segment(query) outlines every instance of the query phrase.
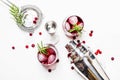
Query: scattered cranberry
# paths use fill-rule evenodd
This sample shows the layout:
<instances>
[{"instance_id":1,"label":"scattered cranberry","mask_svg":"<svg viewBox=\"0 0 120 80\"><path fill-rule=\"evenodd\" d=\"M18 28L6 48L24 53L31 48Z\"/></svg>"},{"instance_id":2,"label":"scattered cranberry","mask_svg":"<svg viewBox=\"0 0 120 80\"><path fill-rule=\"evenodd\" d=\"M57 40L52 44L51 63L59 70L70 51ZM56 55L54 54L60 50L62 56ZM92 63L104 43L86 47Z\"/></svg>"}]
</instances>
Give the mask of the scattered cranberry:
<instances>
[{"instance_id":1,"label":"scattered cranberry","mask_svg":"<svg viewBox=\"0 0 120 80\"><path fill-rule=\"evenodd\" d=\"M25 48L28 49L29 47L30 46L26 45Z\"/></svg>"},{"instance_id":2,"label":"scattered cranberry","mask_svg":"<svg viewBox=\"0 0 120 80\"><path fill-rule=\"evenodd\" d=\"M53 70L49 69L48 68L48 72L51 72Z\"/></svg>"},{"instance_id":3,"label":"scattered cranberry","mask_svg":"<svg viewBox=\"0 0 120 80\"><path fill-rule=\"evenodd\" d=\"M96 55L101 54L102 54L102 51L99 49L97 49L95 53Z\"/></svg>"},{"instance_id":4,"label":"scattered cranberry","mask_svg":"<svg viewBox=\"0 0 120 80\"><path fill-rule=\"evenodd\" d=\"M12 47L13 51L15 48L13 45Z\"/></svg>"},{"instance_id":5,"label":"scattered cranberry","mask_svg":"<svg viewBox=\"0 0 120 80\"><path fill-rule=\"evenodd\" d=\"M31 44L31 48L32 46L34 49L35 45L36 44Z\"/></svg>"},{"instance_id":6,"label":"scattered cranberry","mask_svg":"<svg viewBox=\"0 0 120 80\"><path fill-rule=\"evenodd\" d=\"M79 43L78 42L77 47L81 47L81 43Z\"/></svg>"},{"instance_id":7,"label":"scattered cranberry","mask_svg":"<svg viewBox=\"0 0 120 80\"><path fill-rule=\"evenodd\" d=\"M102 52L99 48L97 51L100 55Z\"/></svg>"},{"instance_id":8,"label":"scattered cranberry","mask_svg":"<svg viewBox=\"0 0 120 80\"><path fill-rule=\"evenodd\" d=\"M33 22L33 24L36 24L37 23L35 19Z\"/></svg>"},{"instance_id":9,"label":"scattered cranberry","mask_svg":"<svg viewBox=\"0 0 120 80\"><path fill-rule=\"evenodd\" d=\"M39 32L39 35L42 35L42 32Z\"/></svg>"},{"instance_id":10,"label":"scattered cranberry","mask_svg":"<svg viewBox=\"0 0 120 80\"><path fill-rule=\"evenodd\" d=\"M114 59L114 57L111 57L112 62Z\"/></svg>"},{"instance_id":11,"label":"scattered cranberry","mask_svg":"<svg viewBox=\"0 0 120 80\"><path fill-rule=\"evenodd\" d=\"M90 37L94 36L93 35L93 30L91 30L89 34Z\"/></svg>"},{"instance_id":12,"label":"scattered cranberry","mask_svg":"<svg viewBox=\"0 0 120 80\"><path fill-rule=\"evenodd\" d=\"M89 36L92 37L94 35L91 33L89 33Z\"/></svg>"},{"instance_id":13,"label":"scattered cranberry","mask_svg":"<svg viewBox=\"0 0 120 80\"><path fill-rule=\"evenodd\" d=\"M93 30L91 30L90 33L93 33Z\"/></svg>"},{"instance_id":14,"label":"scattered cranberry","mask_svg":"<svg viewBox=\"0 0 120 80\"><path fill-rule=\"evenodd\" d=\"M81 42L84 44L87 42L83 41Z\"/></svg>"},{"instance_id":15,"label":"scattered cranberry","mask_svg":"<svg viewBox=\"0 0 120 80\"><path fill-rule=\"evenodd\" d=\"M70 53L66 56L69 58L70 57L72 53Z\"/></svg>"},{"instance_id":16,"label":"scattered cranberry","mask_svg":"<svg viewBox=\"0 0 120 80\"><path fill-rule=\"evenodd\" d=\"M34 34L30 33L29 32L29 36L32 36Z\"/></svg>"},{"instance_id":17,"label":"scattered cranberry","mask_svg":"<svg viewBox=\"0 0 120 80\"><path fill-rule=\"evenodd\" d=\"M74 67L72 65L71 69L74 70Z\"/></svg>"},{"instance_id":18,"label":"scattered cranberry","mask_svg":"<svg viewBox=\"0 0 120 80\"><path fill-rule=\"evenodd\" d=\"M80 40L77 40L77 43L80 43Z\"/></svg>"},{"instance_id":19,"label":"scattered cranberry","mask_svg":"<svg viewBox=\"0 0 120 80\"><path fill-rule=\"evenodd\" d=\"M98 52L95 52L95 55L98 55Z\"/></svg>"},{"instance_id":20,"label":"scattered cranberry","mask_svg":"<svg viewBox=\"0 0 120 80\"><path fill-rule=\"evenodd\" d=\"M59 59L57 59L56 62L57 64L59 61Z\"/></svg>"},{"instance_id":21,"label":"scattered cranberry","mask_svg":"<svg viewBox=\"0 0 120 80\"><path fill-rule=\"evenodd\" d=\"M102 51L99 51L99 54L102 54Z\"/></svg>"},{"instance_id":22,"label":"scattered cranberry","mask_svg":"<svg viewBox=\"0 0 120 80\"><path fill-rule=\"evenodd\" d=\"M34 20L38 20L37 16L36 18L35 16Z\"/></svg>"}]
</instances>

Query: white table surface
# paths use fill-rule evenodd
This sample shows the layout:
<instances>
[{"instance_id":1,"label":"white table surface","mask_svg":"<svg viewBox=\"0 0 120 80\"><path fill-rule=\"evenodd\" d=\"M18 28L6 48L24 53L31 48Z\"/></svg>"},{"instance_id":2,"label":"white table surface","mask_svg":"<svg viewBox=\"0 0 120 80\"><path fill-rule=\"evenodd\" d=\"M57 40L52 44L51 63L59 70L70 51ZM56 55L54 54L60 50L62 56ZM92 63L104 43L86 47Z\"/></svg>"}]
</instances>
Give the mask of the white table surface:
<instances>
[{"instance_id":1,"label":"white table surface","mask_svg":"<svg viewBox=\"0 0 120 80\"><path fill-rule=\"evenodd\" d=\"M120 13L120 9L119 0L12 0L10 1L16 4L16 5L21 6L29 4L35 5L39 7L43 13L44 18L41 25L40 26L34 33L32 37L27 33L19 29L15 23L12 19L12 17L9 13L8 7L7 7L2 3L0 1L0 49L0 80L81 80L81 77L73 70L71 70L71 65L67 57L67 52L64 46L68 43L70 39L66 37L63 31L62 26L63 21L67 16L74 15L79 15L83 20L85 24L84 29L85 31L80 39L86 41L86 45L90 46L94 52L98 49L102 50L102 54L96 56L104 69L105 69L106 74L107 73L111 80L119 80L120 76L119 77L120 65L120 46L119 48L120 42ZM50 37L47 33L44 28L44 24L49 20L53 20L56 21L58 26L57 33L60 37L60 41L59 42L56 46L59 52L59 57L60 61L57 66L55 70L50 73L38 62L37 57L37 47L33 48L31 46L32 43L36 44L42 40L44 41L42 42L48 42ZM89 34L88 36L90 30L94 30L93 37L89 37ZM29 49L25 49L25 45L29 45ZM115 59L113 62L110 57L114 57ZM15 50L10 49L13 46L15 46ZM40 37L39 32L43 32L41 36Z\"/></svg>"}]
</instances>

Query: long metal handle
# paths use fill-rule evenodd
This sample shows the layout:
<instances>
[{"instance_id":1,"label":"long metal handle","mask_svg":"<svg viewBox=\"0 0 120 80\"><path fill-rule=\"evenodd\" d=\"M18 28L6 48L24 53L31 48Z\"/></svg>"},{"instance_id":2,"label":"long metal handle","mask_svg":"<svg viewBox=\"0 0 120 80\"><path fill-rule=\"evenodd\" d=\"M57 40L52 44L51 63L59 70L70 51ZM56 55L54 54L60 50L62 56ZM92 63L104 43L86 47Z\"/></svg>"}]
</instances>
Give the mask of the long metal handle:
<instances>
[{"instance_id":1,"label":"long metal handle","mask_svg":"<svg viewBox=\"0 0 120 80\"><path fill-rule=\"evenodd\" d=\"M11 5L14 5L11 1L7 0L6 1L0 0L0 1L9 7L11 7Z\"/></svg>"},{"instance_id":2,"label":"long metal handle","mask_svg":"<svg viewBox=\"0 0 120 80\"><path fill-rule=\"evenodd\" d=\"M73 54L72 56L73 56L77 53L79 55L76 57L79 57L75 59L77 61L78 65L75 64L77 63L74 63L77 68L77 70L76 71L80 74L84 74L80 76L85 77L89 80L111 80L109 78L102 67L101 66L96 58L91 51L86 45L82 45L81 47L76 47L76 42L74 41L70 41L70 43L65 46L68 46L68 50L67 48L68 52L69 52ZM84 68L79 69L81 68L78 66L85 66L83 67L87 69L83 69L85 70L82 72L80 71ZM74 59L74 56L73 58L71 56L71 59L75 60ZM82 58L82 63L81 61Z\"/></svg>"}]
</instances>

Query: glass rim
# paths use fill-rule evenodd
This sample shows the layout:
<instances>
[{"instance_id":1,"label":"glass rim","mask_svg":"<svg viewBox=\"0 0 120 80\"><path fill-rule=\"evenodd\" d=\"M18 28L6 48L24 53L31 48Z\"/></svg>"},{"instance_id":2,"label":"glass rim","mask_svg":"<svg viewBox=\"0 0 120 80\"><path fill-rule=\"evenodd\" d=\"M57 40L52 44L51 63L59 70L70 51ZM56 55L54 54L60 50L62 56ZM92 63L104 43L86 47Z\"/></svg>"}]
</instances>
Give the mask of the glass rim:
<instances>
[{"instance_id":1,"label":"glass rim","mask_svg":"<svg viewBox=\"0 0 120 80\"><path fill-rule=\"evenodd\" d=\"M74 36L78 37L80 35L77 33L73 34L69 32L65 29L65 24L68 19L69 18L73 16L76 16L81 19L83 24L81 25L83 25L82 30L84 27L84 22L82 18L80 16L76 15L69 15L71 16L67 16L63 21L63 25L62 23L63 30L66 36L70 37L74 37Z\"/></svg>"},{"instance_id":2,"label":"glass rim","mask_svg":"<svg viewBox=\"0 0 120 80\"><path fill-rule=\"evenodd\" d=\"M27 32L34 32L34 30L38 28L40 25L42 21L42 12L41 11L37 6L33 5L25 5L21 7L21 13L23 13L23 16L27 10L34 10L32 11L36 12L38 19L36 24L32 26L28 27L27 27L23 24L24 25L19 25L18 23L18 25L21 29Z\"/></svg>"},{"instance_id":3,"label":"glass rim","mask_svg":"<svg viewBox=\"0 0 120 80\"><path fill-rule=\"evenodd\" d=\"M54 64L55 64L58 58L58 51L56 47L52 44L45 44L46 47L49 46L53 49L54 49L54 50L56 54L55 60L50 64L45 64L41 63L39 59L39 54L41 53L37 53L37 56L38 60L42 65L48 67L46 66L50 66Z\"/></svg>"}]
</instances>

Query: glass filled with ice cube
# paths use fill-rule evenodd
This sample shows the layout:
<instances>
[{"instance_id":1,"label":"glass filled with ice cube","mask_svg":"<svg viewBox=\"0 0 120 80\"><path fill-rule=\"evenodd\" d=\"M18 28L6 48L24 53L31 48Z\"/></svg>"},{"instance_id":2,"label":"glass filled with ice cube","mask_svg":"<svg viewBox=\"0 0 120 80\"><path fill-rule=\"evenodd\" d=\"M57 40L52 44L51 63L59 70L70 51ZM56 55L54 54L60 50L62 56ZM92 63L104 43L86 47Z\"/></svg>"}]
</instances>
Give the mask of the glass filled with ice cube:
<instances>
[{"instance_id":1,"label":"glass filled with ice cube","mask_svg":"<svg viewBox=\"0 0 120 80\"><path fill-rule=\"evenodd\" d=\"M58 58L58 52L56 48L53 44L45 44L44 46L42 42L41 44L37 44L38 46L38 52L37 57L40 63L44 66L48 68L52 68L52 69L54 68L50 67L55 65Z\"/></svg>"},{"instance_id":2,"label":"glass filled with ice cube","mask_svg":"<svg viewBox=\"0 0 120 80\"><path fill-rule=\"evenodd\" d=\"M76 15L73 15L68 17L64 20L63 25L63 29L65 33L66 36L71 38L80 36L82 34L83 26L84 28L84 23L81 17L80 17Z\"/></svg>"}]
</instances>

